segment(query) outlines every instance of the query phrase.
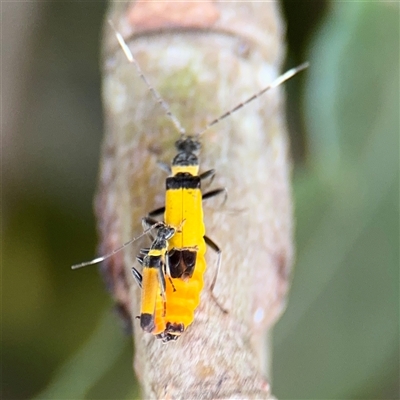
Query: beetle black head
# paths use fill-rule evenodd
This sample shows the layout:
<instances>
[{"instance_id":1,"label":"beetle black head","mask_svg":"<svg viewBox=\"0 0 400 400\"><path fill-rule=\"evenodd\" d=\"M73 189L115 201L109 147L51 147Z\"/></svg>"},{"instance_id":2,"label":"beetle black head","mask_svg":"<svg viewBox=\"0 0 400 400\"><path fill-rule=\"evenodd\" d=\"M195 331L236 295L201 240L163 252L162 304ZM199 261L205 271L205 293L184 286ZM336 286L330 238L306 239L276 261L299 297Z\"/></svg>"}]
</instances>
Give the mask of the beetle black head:
<instances>
[{"instance_id":1,"label":"beetle black head","mask_svg":"<svg viewBox=\"0 0 400 400\"><path fill-rule=\"evenodd\" d=\"M171 165L187 166L198 165L198 158L196 153L201 149L201 145L198 139L193 136L187 136L176 141L175 145L177 152L177 154L173 160Z\"/></svg>"}]
</instances>

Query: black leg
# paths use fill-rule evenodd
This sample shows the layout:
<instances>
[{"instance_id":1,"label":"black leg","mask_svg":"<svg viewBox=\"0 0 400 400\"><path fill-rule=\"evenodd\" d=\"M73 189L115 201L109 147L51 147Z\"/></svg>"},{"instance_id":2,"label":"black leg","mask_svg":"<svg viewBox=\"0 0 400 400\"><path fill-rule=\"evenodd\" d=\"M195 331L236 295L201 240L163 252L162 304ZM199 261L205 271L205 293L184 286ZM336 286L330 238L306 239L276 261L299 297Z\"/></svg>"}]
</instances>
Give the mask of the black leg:
<instances>
[{"instance_id":1,"label":"black leg","mask_svg":"<svg viewBox=\"0 0 400 400\"><path fill-rule=\"evenodd\" d=\"M149 217L156 217L161 215L165 213L165 206L161 207L152 211L149 213L148 214Z\"/></svg>"},{"instance_id":2,"label":"black leg","mask_svg":"<svg viewBox=\"0 0 400 400\"><path fill-rule=\"evenodd\" d=\"M223 205L224 205L227 199L227 192L226 188L220 188L207 192L202 195L202 200L205 200L216 196L222 193L225 193L224 200L222 204Z\"/></svg>"},{"instance_id":3,"label":"black leg","mask_svg":"<svg viewBox=\"0 0 400 400\"><path fill-rule=\"evenodd\" d=\"M211 184L214 177L216 173L217 172L213 169L206 171L202 173L199 175L200 179L200 180L204 180L209 178L212 180L208 183Z\"/></svg>"},{"instance_id":4,"label":"black leg","mask_svg":"<svg viewBox=\"0 0 400 400\"><path fill-rule=\"evenodd\" d=\"M151 228L152 226L156 224L161 224L161 225L163 224L153 218L148 216L142 218L142 225L144 230Z\"/></svg>"},{"instance_id":5,"label":"black leg","mask_svg":"<svg viewBox=\"0 0 400 400\"><path fill-rule=\"evenodd\" d=\"M142 255L138 255L137 257L136 255L136 259L139 263L139 264L143 266L144 261L144 257L146 257Z\"/></svg>"},{"instance_id":6,"label":"black leg","mask_svg":"<svg viewBox=\"0 0 400 400\"><path fill-rule=\"evenodd\" d=\"M168 174L169 175L171 175L172 171L171 173L171 168L169 164L165 162L161 161L157 161L157 163L158 167Z\"/></svg>"},{"instance_id":7,"label":"black leg","mask_svg":"<svg viewBox=\"0 0 400 400\"><path fill-rule=\"evenodd\" d=\"M207 185L207 187L211 186L214 180L216 172L214 169L213 169L206 171L200 174L199 176L201 181L204 181L205 179L209 179L209 180L206 185Z\"/></svg>"},{"instance_id":8,"label":"black leg","mask_svg":"<svg viewBox=\"0 0 400 400\"><path fill-rule=\"evenodd\" d=\"M212 297L215 302L222 312L226 314L228 311L221 306L215 296L213 291L217 280L222 260L222 252L218 245L212 240L207 236L203 236L206 243L211 249L217 253L217 256L216 271L209 289Z\"/></svg>"},{"instance_id":9,"label":"black leg","mask_svg":"<svg viewBox=\"0 0 400 400\"><path fill-rule=\"evenodd\" d=\"M135 280L139 286L141 289L142 287L142 280L143 280L142 276L138 270L134 267L132 267L132 272Z\"/></svg>"}]
</instances>

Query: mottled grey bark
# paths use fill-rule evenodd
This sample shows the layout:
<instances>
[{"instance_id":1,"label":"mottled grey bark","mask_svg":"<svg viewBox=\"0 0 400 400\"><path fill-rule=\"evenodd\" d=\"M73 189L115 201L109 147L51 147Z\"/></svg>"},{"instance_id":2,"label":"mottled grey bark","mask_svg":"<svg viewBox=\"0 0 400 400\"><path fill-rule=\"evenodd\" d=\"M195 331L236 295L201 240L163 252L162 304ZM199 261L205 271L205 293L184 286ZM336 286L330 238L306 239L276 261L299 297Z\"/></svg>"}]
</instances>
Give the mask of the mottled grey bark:
<instances>
[{"instance_id":1,"label":"mottled grey bark","mask_svg":"<svg viewBox=\"0 0 400 400\"><path fill-rule=\"evenodd\" d=\"M196 399L239 398L271 398L266 372L266 334L284 308L292 257L292 208L290 190L290 166L281 88L273 90L205 133L202 139L201 171L214 168L218 171L212 187L227 187L228 201L221 208L221 199L209 200L205 206L205 221L207 233L223 249L223 262L215 290L218 301L230 312L225 316L212 299L208 287L215 272L216 257L211 250L207 252L208 268L205 275L205 286L195 320L178 341L164 345L150 334L143 333L135 319L140 307L139 290L130 273L140 243L113 257L102 269L121 312L134 324L135 340L135 369L143 388L144 398ZM284 52L283 38L284 29L276 2L254 3L204 2L194 3L143 2L139 4L112 2L108 16L124 37L148 79L166 100L189 133L198 132L210 121L268 84L279 74ZM164 204L165 173L157 167L157 160L170 162L174 152L173 142L180 137L121 50L111 29L105 25L103 94L106 129L96 207L101 237L101 253L106 253L141 232L141 217L151 210Z\"/></svg>"}]
</instances>

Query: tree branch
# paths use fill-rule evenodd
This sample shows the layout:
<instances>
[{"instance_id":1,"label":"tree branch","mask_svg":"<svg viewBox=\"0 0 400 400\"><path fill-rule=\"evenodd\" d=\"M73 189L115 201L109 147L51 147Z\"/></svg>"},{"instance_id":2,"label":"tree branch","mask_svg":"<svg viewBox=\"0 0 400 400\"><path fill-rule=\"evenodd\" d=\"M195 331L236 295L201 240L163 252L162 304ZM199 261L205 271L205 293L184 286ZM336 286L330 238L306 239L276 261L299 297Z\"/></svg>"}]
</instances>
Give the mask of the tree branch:
<instances>
[{"instance_id":1,"label":"tree branch","mask_svg":"<svg viewBox=\"0 0 400 400\"><path fill-rule=\"evenodd\" d=\"M264 344L266 332L278 318L284 308L292 257L292 208L290 194L288 150L281 89L277 88L207 131L202 138L201 171L214 167L218 171L212 187L227 187L229 200L222 208L217 200L211 200L205 208L205 220L207 235L217 242L223 252L222 266L214 292L229 313L225 316L212 299L208 288L215 272L215 257L210 250L207 254L208 268L205 275L205 285L195 320L178 341L164 345L152 336L141 331L135 319L140 307L139 291L129 271L134 264L139 243L114 256L101 269L122 314L134 324L136 351L135 370L142 384L145 398L195 399L240 398L271 398L269 385L263 376L266 364ZM209 122L265 86L277 76L283 56L283 27L276 3L154 2L112 3L108 15L127 42L149 81L162 95L189 133L201 131ZM180 136L165 115L120 49L111 29L106 25L104 35L104 70L103 93L106 129L96 207L101 238L100 250L103 255L141 232L141 217L153 209L163 205L165 174L156 166L159 160L170 162L174 152L173 142Z\"/></svg>"}]
</instances>

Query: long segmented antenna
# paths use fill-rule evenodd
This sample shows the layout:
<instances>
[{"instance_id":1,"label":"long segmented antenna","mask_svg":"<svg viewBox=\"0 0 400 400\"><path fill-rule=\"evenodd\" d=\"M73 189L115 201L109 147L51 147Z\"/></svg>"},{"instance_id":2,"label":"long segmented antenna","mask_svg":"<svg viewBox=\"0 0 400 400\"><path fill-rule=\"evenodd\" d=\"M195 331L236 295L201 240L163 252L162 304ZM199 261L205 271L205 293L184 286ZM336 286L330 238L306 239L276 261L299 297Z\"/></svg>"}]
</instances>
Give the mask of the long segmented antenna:
<instances>
[{"instance_id":1,"label":"long segmented antenna","mask_svg":"<svg viewBox=\"0 0 400 400\"><path fill-rule=\"evenodd\" d=\"M145 83L151 93L155 99L161 106L164 110L167 116L173 123L176 128L182 136L186 136L186 131L183 127L178 119L172 112L168 104L161 96L156 89L152 86L143 73L140 67L126 43L121 34L117 30L111 20L108 20L108 22L115 33L117 39L119 43L129 62L134 65L140 77Z\"/></svg>"},{"instance_id":2,"label":"long segmented antenna","mask_svg":"<svg viewBox=\"0 0 400 400\"><path fill-rule=\"evenodd\" d=\"M154 224L150 227L142 232L142 234L134 238L123 244L123 245L109 253L103 256L99 257L96 258L90 261L85 262L78 264L72 265L71 269L75 270L83 267L96 264L103 261L108 258L112 256L118 252L122 250L127 246L128 246L145 235L150 231L160 226L164 225L164 223L163 222L159 222Z\"/></svg>"},{"instance_id":3,"label":"long segmented antenna","mask_svg":"<svg viewBox=\"0 0 400 400\"><path fill-rule=\"evenodd\" d=\"M196 136L200 136L210 128L246 105L259 97L267 91L280 85L304 69L308 68L309 64L310 63L306 62L298 66L289 70L277 78L270 84L259 92L255 94L248 99L234 107L234 108L226 112L219 117L215 119L206 126L203 130L196 134Z\"/></svg>"}]
</instances>

